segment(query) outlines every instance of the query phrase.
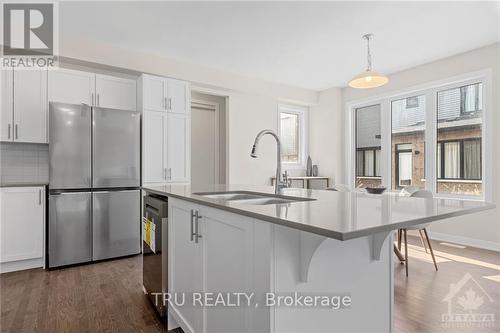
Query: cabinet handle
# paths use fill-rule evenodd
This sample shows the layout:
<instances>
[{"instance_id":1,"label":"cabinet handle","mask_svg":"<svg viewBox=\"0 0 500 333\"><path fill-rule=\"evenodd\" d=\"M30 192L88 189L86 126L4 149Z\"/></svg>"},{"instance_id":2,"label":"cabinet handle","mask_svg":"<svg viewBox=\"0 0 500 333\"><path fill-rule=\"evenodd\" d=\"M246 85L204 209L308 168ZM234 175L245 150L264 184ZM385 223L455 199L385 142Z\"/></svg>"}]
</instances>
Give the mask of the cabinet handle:
<instances>
[{"instance_id":1,"label":"cabinet handle","mask_svg":"<svg viewBox=\"0 0 500 333\"><path fill-rule=\"evenodd\" d=\"M202 217L197 210L195 213L195 219L196 217L195 224L195 243L198 243L200 238L202 238L202 236L199 232L199 219L203 218Z\"/></svg>"},{"instance_id":2,"label":"cabinet handle","mask_svg":"<svg viewBox=\"0 0 500 333\"><path fill-rule=\"evenodd\" d=\"M164 168L163 171L163 177L166 181L167 177L167 168Z\"/></svg>"},{"instance_id":3,"label":"cabinet handle","mask_svg":"<svg viewBox=\"0 0 500 333\"><path fill-rule=\"evenodd\" d=\"M172 99L170 98L168 98L168 109L171 110L172 108Z\"/></svg>"},{"instance_id":4,"label":"cabinet handle","mask_svg":"<svg viewBox=\"0 0 500 333\"><path fill-rule=\"evenodd\" d=\"M12 138L11 137L11 125L9 122L8 127L8 139Z\"/></svg>"},{"instance_id":5,"label":"cabinet handle","mask_svg":"<svg viewBox=\"0 0 500 333\"><path fill-rule=\"evenodd\" d=\"M42 198L41 192L42 192L40 188L39 190L39 204L40 206L42 202L41 201L41 196Z\"/></svg>"},{"instance_id":6,"label":"cabinet handle","mask_svg":"<svg viewBox=\"0 0 500 333\"><path fill-rule=\"evenodd\" d=\"M91 106L94 106L94 93L91 93Z\"/></svg>"},{"instance_id":7,"label":"cabinet handle","mask_svg":"<svg viewBox=\"0 0 500 333\"><path fill-rule=\"evenodd\" d=\"M165 97L163 101L164 104L164 108L167 109L168 109L167 105L168 105L167 101L167 97Z\"/></svg>"},{"instance_id":8,"label":"cabinet handle","mask_svg":"<svg viewBox=\"0 0 500 333\"><path fill-rule=\"evenodd\" d=\"M171 178L171 170L173 169L169 168L168 169L168 180L171 180L172 176Z\"/></svg>"},{"instance_id":9,"label":"cabinet handle","mask_svg":"<svg viewBox=\"0 0 500 333\"><path fill-rule=\"evenodd\" d=\"M18 124L15 124L15 139L18 139Z\"/></svg>"},{"instance_id":10,"label":"cabinet handle","mask_svg":"<svg viewBox=\"0 0 500 333\"><path fill-rule=\"evenodd\" d=\"M195 236L194 229L193 225L194 223L195 214L193 209L191 209L191 213L190 226L190 240L193 241Z\"/></svg>"}]
</instances>

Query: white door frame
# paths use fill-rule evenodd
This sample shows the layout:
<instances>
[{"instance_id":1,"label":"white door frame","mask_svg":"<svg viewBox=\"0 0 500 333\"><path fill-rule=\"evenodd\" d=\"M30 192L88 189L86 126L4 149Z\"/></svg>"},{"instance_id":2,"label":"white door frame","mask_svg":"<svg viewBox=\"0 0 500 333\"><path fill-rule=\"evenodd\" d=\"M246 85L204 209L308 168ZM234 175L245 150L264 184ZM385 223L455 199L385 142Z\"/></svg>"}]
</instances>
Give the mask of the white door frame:
<instances>
[{"instance_id":1,"label":"white door frame","mask_svg":"<svg viewBox=\"0 0 500 333\"><path fill-rule=\"evenodd\" d=\"M214 171L215 173L214 178L215 184L219 184L220 179L219 174L219 151L220 147L219 134L219 118L220 114L219 107L220 109L219 103L209 101L205 100L195 99L191 99L191 110L194 108L201 109L210 110L215 112L215 140L214 145L215 151L215 155L214 159L215 159Z\"/></svg>"}]
</instances>

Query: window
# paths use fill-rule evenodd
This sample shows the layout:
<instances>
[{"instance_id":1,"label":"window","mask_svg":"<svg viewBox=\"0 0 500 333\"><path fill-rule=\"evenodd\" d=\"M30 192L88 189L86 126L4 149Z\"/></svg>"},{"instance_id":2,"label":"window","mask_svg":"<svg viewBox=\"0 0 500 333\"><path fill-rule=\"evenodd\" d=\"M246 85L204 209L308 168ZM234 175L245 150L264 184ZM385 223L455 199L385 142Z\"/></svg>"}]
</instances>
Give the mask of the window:
<instances>
[{"instance_id":1,"label":"window","mask_svg":"<svg viewBox=\"0 0 500 333\"><path fill-rule=\"evenodd\" d=\"M450 89L437 91L437 128L436 171L437 181L436 192L473 195L481 195L483 190L482 179L482 118L482 97L483 83L475 83Z\"/></svg>"},{"instance_id":2,"label":"window","mask_svg":"<svg viewBox=\"0 0 500 333\"><path fill-rule=\"evenodd\" d=\"M391 178L392 189L400 189L406 186L416 186L421 188L425 188L425 145L426 109L425 107L426 95L418 95L410 97L391 101L391 120L392 130L391 134L392 150L391 159L394 166L391 171Z\"/></svg>"},{"instance_id":3,"label":"window","mask_svg":"<svg viewBox=\"0 0 500 333\"><path fill-rule=\"evenodd\" d=\"M396 190L408 186L424 188L440 194L491 198L492 187L491 182L486 179L491 173L487 165L491 156L485 153L491 149L488 139L484 132L486 127L485 114L489 117L487 101L484 100L485 89L491 80L490 70L473 74L476 79L465 79L460 82L455 77L449 80L429 83L429 87L418 91L408 89L412 93L403 92L399 95L392 95L377 98L377 103L349 104L349 118L352 124L347 140L353 153L347 160L350 176L357 188L381 184Z\"/></svg>"},{"instance_id":4,"label":"window","mask_svg":"<svg viewBox=\"0 0 500 333\"><path fill-rule=\"evenodd\" d=\"M438 142L437 151L437 174L438 180L481 180L482 163L481 154L481 138L476 138L466 140Z\"/></svg>"},{"instance_id":5,"label":"window","mask_svg":"<svg viewBox=\"0 0 500 333\"><path fill-rule=\"evenodd\" d=\"M355 113L356 121L356 187L361 187L376 186L381 184L381 123L380 119L381 113L381 109L380 105L374 105L356 109Z\"/></svg>"},{"instance_id":6,"label":"window","mask_svg":"<svg viewBox=\"0 0 500 333\"><path fill-rule=\"evenodd\" d=\"M306 144L305 123L307 119L305 115L307 109L299 106L296 106L280 104L278 108L279 110L279 134L282 145L282 162L291 165L304 166L305 162L306 150L305 152Z\"/></svg>"}]
</instances>

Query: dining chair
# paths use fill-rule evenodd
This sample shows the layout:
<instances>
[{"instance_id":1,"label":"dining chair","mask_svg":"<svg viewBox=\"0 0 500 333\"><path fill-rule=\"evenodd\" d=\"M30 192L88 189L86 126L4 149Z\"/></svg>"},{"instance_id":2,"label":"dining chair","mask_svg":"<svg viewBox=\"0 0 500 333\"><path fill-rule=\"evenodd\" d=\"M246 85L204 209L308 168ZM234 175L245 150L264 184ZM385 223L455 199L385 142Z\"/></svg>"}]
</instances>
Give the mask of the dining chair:
<instances>
[{"instance_id":1,"label":"dining chair","mask_svg":"<svg viewBox=\"0 0 500 333\"><path fill-rule=\"evenodd\" d=\"M418 230L420 237L426 253L427 253L427 245L432 257L436 272L438 269L437 265L430 241L427 231L427 227L431 224L429 223L425 223L404 228L398 229L398 249L401 250L402 237L404 237L405 252L404 259L405 266L406 272L406 276L408 276L408 255L407 232L409 230ZM410 194L410 197L427 198L433 198L432 192L425 190L417 190Z\"/></svg>"}]
</instances>

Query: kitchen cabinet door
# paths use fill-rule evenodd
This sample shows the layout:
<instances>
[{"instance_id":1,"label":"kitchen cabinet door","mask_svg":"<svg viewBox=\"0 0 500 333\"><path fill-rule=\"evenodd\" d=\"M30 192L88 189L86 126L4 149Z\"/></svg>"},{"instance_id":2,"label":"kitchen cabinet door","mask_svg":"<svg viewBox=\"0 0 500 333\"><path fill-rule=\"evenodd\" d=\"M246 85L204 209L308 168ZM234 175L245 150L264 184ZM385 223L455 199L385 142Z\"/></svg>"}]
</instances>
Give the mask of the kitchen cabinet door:
<instances>
[{"instance_id":1,"label":"kitchen cabinet door","mask_svg":"<svg viewBox=\"0 0 500 333\"><path fill-rule=\"evenodd\" d=\"M99 107L116 109L131 110L137 110L136 97L137 93L136 88L136 80L127 79L104 75L96 74L96 98L95 105Z\"/></svg>"},{"instance_id":2,"label":"kitchen cabinet door","mask_svg":"<svg viewBox=\"0 0 500 333\"><path fill-rule=\"evenodd\" d=\"M148 75L142 75L143 93L143 105L144 109L158 111L166 111L167 106L166 93L166 79L161 77L154 76Z\"/></svg>"},{"instance_id":3,"label":"kitchen cabinet door","mask_svg":"<svg viewBox=\"0 0 500 333\"><path fill-rule=\"evenodd\" d=\"M94 105L95 101L95 73L64 69L58 69L56 70L49 70L48 77L48 102L59 102L71 104L81 104Z\"/></svg>"},{"instance_id":4,"label":"kitchen cabinet door","mask_svg":"<svg viewBox=\"0 0 500 333\"><path fill-rule=\"evenodd\" d=\"M168 103L167 108L169 112L182 113L189 113L190 107L189 103L190 97L189 85L187 82L173 79L167 79L167 89Z\"/></svg>"},{"instance_id":5,"label":"kitchen cabinet door","mask_svg":"<svg viewBox=\"0 0 500 333\"><path fill-rule=\"evenodd\" d=\"M198 222L202 237L199 243L202 247L204 292L213 293L249 292L254 289L253 272L254 256L253 252L254 223L252 219L246 217L207 207L201 206L199 213L202 217ZM206 307L205 314L203 332L253 332L253 308L245 305L236 308ZM247 300L242 296L242 302Z\"/></svg>"},{"instance_id":6,"label":"kitchen cabinet door","mask_svg":"<svg viewBox=\"0 0 500 333\"><path fill-rule=\"evenodd\" d=\"M184 114L168 113L166 117L166 154L167 176L169 182L190 182L190 140L190 116Z\"/></svg>"},{"instance_id":7,"label":"kitchen cabinet door","mask_svg":"<svg viewBox=\"0 0 500 333\"><path fill-rule=\"evenodd\" d=\"M1 263L40 258L44 257L44 244L45 196L43 187L6 187L0 189L1 205L0 244L1 242L0 261Z\"/></svg>"},{"instance_id":8,"label":"kitchen cabinet door","mask_svg":"<svg viewBox=\"0 0 500 333\"><path fill-rule=\"evenodd\" d=\"M0 131L0 141L12 141L13 139L13 75L13 70L11 69L0 70L0 76L1 82L0 86L1 90L0 92L1 96L0 101L0 122L1 126Z\"/></svg>"},{"instance_id":9,"label":"kitchen cabinet door","mask_svg":"<svg viewBox=\"0 0 500 333\"><path fill-rule=\"evenodd\" d=\"M47 107L47 70L14 70L14 77L13 101L14 105L14 129L13 133L14 141L34 143L47 143L47 121L48 116Z\"/></svg>"},{"instance_id":10,"label":"kitchen cabinet door","mask_svg":"<svg viewBox=\"0 0 500 333\"><path fill-rule=\"evenodd\" d=\"M168 289L171 295L176 295L181 301L183 294L185 297L185 304L173 304L169 307L178 323L186 333L202 332L203 307L193 306L192 296L193 292L201 292L203 288L202 283L202 263L200 243L195 243L191 236L193 224L191 215L193 210L196 206L187 202L169 198L168 243Z\"/></svg>"},{"instance_id":11,"label":"kitchen cabinet door","mask_svg":"<svg viewBox=\"0 0 500 333\"><path fill-rule=\"evenodd\" d=\"M144 183L157 182L166 182L166 172L164 164L164 128L165 124L163 112L151 111L144 111L143 114L143 170L144 174L143 181Z\"/></svg>"}]
</instances>

